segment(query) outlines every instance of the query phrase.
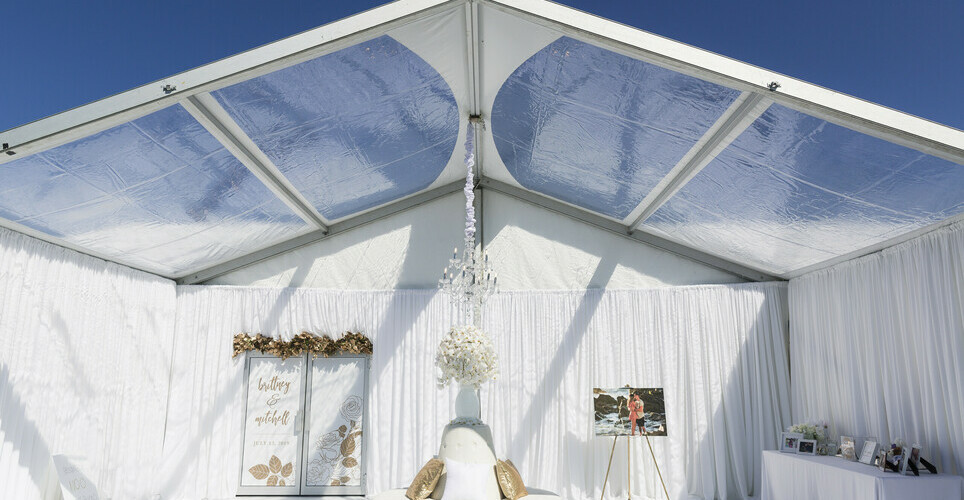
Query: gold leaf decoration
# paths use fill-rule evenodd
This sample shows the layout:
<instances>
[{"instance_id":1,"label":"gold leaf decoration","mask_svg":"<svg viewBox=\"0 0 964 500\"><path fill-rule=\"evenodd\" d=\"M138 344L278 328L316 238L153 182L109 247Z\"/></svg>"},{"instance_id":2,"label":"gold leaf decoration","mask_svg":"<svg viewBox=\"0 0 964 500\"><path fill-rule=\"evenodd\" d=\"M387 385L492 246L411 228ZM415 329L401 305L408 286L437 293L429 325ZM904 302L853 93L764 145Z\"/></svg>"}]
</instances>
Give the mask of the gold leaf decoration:
<instances>
[{"instance_id":1,"label":"gold leaf decoration","mask_svg":"<svg viewBox=\"0 0 964 500\"><path fill-rule=\"evenodd\" d=\"M331 486L341 486L341 482L337 479L332 481Z\"/></svg>"},{"instance_id":2,"label":"gold leaf decoration","mask_svg":"<svg viewBox=\"0 0 964 500\"><path fill-rule=\"evenodd\" d=\"M245 352L257 350L261 352L275 355L285 359L305 353L311 353L315 357L321 355L327 357L340 353L370 355L373 351L373 345L370 339L363 334L356 332L346 332L339 340L334 340L328 335L315 335L308 332L302 332L288 341L266 337L259 333L253 337L247 333L238 333L233 340L233 358Z\"/></svg>"},{"instance_id":3,"label":"gold leaf decoration","mask_svg":"<svg viewBox=\"0 0 964 500\"><path fill-rule=\"evenodd\" d=\"M342 465L346 467L347 468L352 468L357 467L358 463L356 459L352 457L347 457L342 461Z\"/></svg>"},{"instance_id":4,"label":"gold leaf decoration","mask_svg":"<svg viewBox=\"0 0 964 500\"><path fill-rule=\"evenodd\" d=\"M355 444L354 433L342 441L340 448L341 454L346 457L350 456L354 452L355 448Z\"/></svg>"},{"instance_id":5,"label":"gold leaf decoration","mask_svg":"<svg viewBox=\"0 0 964 500\"><path fill-rule=\"evenodd\" d=\"M267 482L267 486L276 486L278 482L278 477L273 475L268 478Z\"/></svg>"},{"instance_id":6,"label":"gold leaf decoration","mask_svg":"<svg viewBox=\"0 0 964 500\"><path fill-rule=\"evenodd\" d=\"M280 479L278 483L278 486L284 486L286 485L284 479Z\"/></svg>"},{"instance_id":7,"label":"gold leaf decoration","mask_svg":"<svg viewBox=\"0 0 964 500\"><path fill-rule=\"evenodd\" d=\"M282 463L280 459L276 456L272 455L268 463L269 468L271 472L276 474L280 472L282 468Z\"/></svg>"},{"instance_id":8,"label":"gold leaf decoration","mask_svg":"<svg viewBox=\"0 0 964 500\"><path fill-rule=\"evenodd\" d=\"M290 477L293 471L293 464L289 461L281 470L281 475L284 477Z\"/></svg>"},{"instance_id":9,"label":"gold leaf decoration","mask_svg":"<svg viewBox=\"0 0 964 500\"><path fill-rule=\"evenodd\" d=\"M342 484L346 484L351 481L351 478L347 476L343 476L339 479Z\"/></svg>"},{"instance_id":10,"label":"gold leaf decoration","mask_svg":"<svg viewBox=\"0 0 964 500\"><path fill-rule=\"evenodd\" d=\"M268 466L263 464L259 464L250 468L249 471L254 478L258 480L261 480L266 478L270 472Z\"/></svg>"}]
</instances>

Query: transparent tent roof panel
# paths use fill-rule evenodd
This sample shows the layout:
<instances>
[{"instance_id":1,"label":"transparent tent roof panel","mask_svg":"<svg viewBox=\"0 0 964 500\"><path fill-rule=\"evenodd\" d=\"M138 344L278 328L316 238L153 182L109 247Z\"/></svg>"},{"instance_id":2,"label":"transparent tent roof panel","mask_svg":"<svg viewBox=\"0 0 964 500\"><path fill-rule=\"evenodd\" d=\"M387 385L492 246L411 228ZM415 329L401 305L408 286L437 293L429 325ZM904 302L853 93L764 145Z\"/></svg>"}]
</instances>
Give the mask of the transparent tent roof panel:
<instances>
[{"instance_id":1,"label":"transparent tent roof panel","mask_svg":"<svg viewBox=\"0 0 964 500\"><path fill-rule=\"evenodd\" d=\"M698 141L739 95L737 91L635 59L567 37L562 37L538 52L517 68L499 90L492 109L492 133L499 153L510 174L525 188L619 219L625 218Z\"/></svg>"},{"instance_id":2,"label":"transparent tent roof panel","mask_svg":"<svg viewBox=\"0 0 964 500\"><path fill-rule=\"evenodd\" d=\"M443 171L454 151L459 131L459 110L451 88L436 70L412 51L387 35L309 61L228 87L212 93L229 114L297 189L328 220L338 219L403 197L427 188Z\"/></svg>"},{"instance_id":3,"label":"transparent tent roof panel","mask_svg":"<svg viewBox=\"0 0 964 500\"><path fill-rule=\"evenodd\" d=\"M72 143L5 164L0 171L0 216L116 260L166 275L177 275L210 263L236 257L311 229L276 197L178 104Z\"/></svg>"},{"instance_id":4,"label":"transparent tent roof panel","mask_svg":"<svg viewBox=\"0 0 964 500\"><path fill-rule=\"evenodd\" d=\"M954 216L964 211L964 169L960 165L833 124L775 103L645 223L646 228L681 241L774 272L785 273L877 244L892 237ZM783 251L782 246L792 244L793 251Z\"/></svg>"}]
</instances>

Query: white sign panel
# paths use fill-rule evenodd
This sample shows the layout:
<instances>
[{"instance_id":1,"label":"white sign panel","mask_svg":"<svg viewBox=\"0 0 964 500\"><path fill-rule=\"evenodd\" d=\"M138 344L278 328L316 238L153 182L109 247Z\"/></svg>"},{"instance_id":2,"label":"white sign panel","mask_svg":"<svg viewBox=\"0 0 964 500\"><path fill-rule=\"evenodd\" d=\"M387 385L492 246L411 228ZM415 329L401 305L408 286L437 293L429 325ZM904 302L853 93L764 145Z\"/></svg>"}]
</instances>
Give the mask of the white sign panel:
<instances>
[{"instance_id":1,"label":"white sign panel","mask_svg":"<svg viewBox=\"0 0 964 500\"><path fill-rule=\"evenodd\" d=\"M309 487L323 487L336 489L347 493L349 488L359 493L362 485L363 424L367 362L365 358L347 357L343 358L318 358L312 361L308 422L306 444L307 468L305 485Z\"/></svg>"},{"instance_id":2,"label":"white sign panel","mask_svg":"<svg viewBox=\"0 0 964 500\"><path fill-rule=\"evenodd\" d=\"M58 476L62 490L64 500L100 500L95 486L81 471L76 464L80 461L63 455L53 455L53 460Z\"/></svg>"},{"instance_id":3,"label":"white sign panel","mask_svg":"<svg viewBox=\"0 0 964 500\"><path fill-rule=\"evenodd\" d=\"M291 358L283 361L279 358L267 357L255 357L250 359L241 482L241 487L298 487L300 466L299 457L302 426L300 419L303 396L305 357Z\"/></svg>"}]
</instances>

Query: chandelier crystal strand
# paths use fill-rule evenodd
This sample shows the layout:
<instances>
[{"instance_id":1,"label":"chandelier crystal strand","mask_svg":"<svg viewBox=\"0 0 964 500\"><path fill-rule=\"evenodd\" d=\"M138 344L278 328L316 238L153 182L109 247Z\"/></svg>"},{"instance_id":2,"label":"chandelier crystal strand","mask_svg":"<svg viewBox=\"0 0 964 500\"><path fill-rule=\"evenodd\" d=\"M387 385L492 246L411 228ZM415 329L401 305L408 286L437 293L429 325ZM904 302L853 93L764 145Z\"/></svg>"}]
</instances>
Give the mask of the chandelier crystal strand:
<instances>
[{"instance_id":1,"label":"chandelier crystal strand","mask_svg":"<svg viewBox=\"0 0 964 500\"><path fill-rule=\"evenodd\" d=\"M439 283L439 288L448 293L453 303L465 313L470 315L472 324L481 327L481 309L484 302L495 290L498 276L489 268L488 257L484 252L476 250L476 235L474 200L474 170L475 162L474 133L475 123L470 121L468 125L465 147L466 182L463 190L466 198L466 214L464 246L460 257L457 248L453 250L453 255L443 273Z\"/></svg>"}]
</instances>

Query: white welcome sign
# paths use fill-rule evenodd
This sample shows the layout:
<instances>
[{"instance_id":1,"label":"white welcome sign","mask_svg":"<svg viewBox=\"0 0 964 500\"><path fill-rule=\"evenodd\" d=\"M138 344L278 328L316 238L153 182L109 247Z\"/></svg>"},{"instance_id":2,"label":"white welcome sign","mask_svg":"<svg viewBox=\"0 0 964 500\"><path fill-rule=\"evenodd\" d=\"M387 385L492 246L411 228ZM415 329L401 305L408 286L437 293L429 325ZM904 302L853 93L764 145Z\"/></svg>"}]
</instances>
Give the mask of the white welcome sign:
<instances>
[{"instance_id":1,"label":"white welcome sign","mask_svg":"<svg viewBox=\"0 0 964 500\"><path fill-rule=\"evenodd\" d=\"M299 481L302 423L302 407L304 395L305 358L301 357L284 360L272 357L251 357L248 376L247 398L241 478L241 487L298 488Z\"/></svg>"},{"instance_id":2,"label":"white welcome sign","mask_svg":"<svg viewBox=\"0 0 964 500\"><path fill-rule=\"evenodd\" d=\"M311 361L310 376L308 420L306 447L307 472L304 485L308 493L323 494L363 494L363 437L367 359L360 357L343 357L339 358L317 358Z\"/></svg>"},{"instance_id":3,"label":"white welcome sign","mask_svg":"<svg viewBox=\"0 0 964 500\"><path fill-rule=\"evenodd\" d=\"M55 455L52 457L57 472L61 487L64 500L99 500L99 498L96 487L81 471L77 464L82 460L62 455Z\"/></svg>"}]
</instances>

